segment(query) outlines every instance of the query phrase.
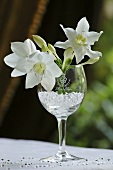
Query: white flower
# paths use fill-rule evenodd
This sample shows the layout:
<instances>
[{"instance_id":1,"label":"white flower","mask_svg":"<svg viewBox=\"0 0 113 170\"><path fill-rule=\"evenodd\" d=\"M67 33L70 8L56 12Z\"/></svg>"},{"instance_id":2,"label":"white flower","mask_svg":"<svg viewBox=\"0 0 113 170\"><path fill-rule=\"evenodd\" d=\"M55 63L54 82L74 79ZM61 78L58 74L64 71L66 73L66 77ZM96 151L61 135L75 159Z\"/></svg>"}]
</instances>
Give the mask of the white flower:
<instances>
[{"instance_id":1,"label":"white flower","mask_svg":"<svg viewBox=\"0 0 113 170\"><path fill-rule=\"evenodd\" d=\"M51 53L37 51L35 46L33 42L29 39L25 40L27 41L21 42L15 42L11 43L11 48L13 52L12 54L8 55L4 58L4 60L6 64L14 69L11 74L12 77L16 77L21 76L27 74L26 79L26 88L31 88L40 83L41 83L45 90L50 91L51 91L55 84L55 79L56 77L60 77L62 73L61 69L58 66L54 61L55 60L55 56Z\"/></svg>"},{"instance_id":2,"label":"white flower","mask_svg":"<svg viewBox=\"0 0 113 170\"><path fill-rule=\"evenodd\" d=\"M85 55L87 55L91 58L97 58L103 55L100 52L96 51L92 51L91 49L91 45L94 45L95 42L98 41L99 38L103 32L101 31L100 33L94 32L89 32L89 24L85 17L81 19L78 23L76 30L75 30L71 28L65 28L61 25L60 25L63 30L65 33L68 39L68 40L64 42L60 42L60 41L55 43L55 46L60 48L67 49L68 47L72 47L75 55L77 64L83 59Z\"/></svg>"},{"instance_id":3,"label":"white flower","mask_svg":"<svg viewBox=\"0 0 113 170\"><path fill-rule=\"evenodd\" d=\"M55 84L55 77L59 77L62 73L61 69L58 66L54 61L55 58L53 54L45 53L46 52L41 52L37 51L33 56L26 61L23 62L23 60L18 63L14 68L15 68L11 74L12 77L15 77L20 76L26 74L27 74L26 79L26 88L31 88L40 83L47 91L51 91ZM13 58L12 61L13 63Z\"/></svg>"},{"instance_id":4,"label":"white flower","mask_svg":"<svg viewBox=\"0 0 113 170\"><path fill-rule=\"evenodd\" d=\"M11 48L13 52L13 53L8 55L4 58L4 62L9 66L13 68L15 68L12 73L11 75L12 77L15 76L20 76L26 74L26 70L24 70L24 67L22 73L21 71L17 69L15 69L19 67L17 66L23 63L25 66L26 64L28 68L29 66L30 61L29 60L36 51L37 51L34 43L29 39L28 39L23 42L15 42L11 43Z\"/></svg>"},{"instance_id":5,"label":"white flower","mask_svg":"<svg viewBox=\"0 0 113 170\"><path fill-rule=\"evenodd\" d=\"M52 90L55 84L55 79L56 77L60 77L62 73L61 69L58 66L54 61L54 55L52 54L41 52L40 53L36 53L33 57L31 61L31 67L32 67L29 71L28 73L27 71L26 82L26 88L31 88L40 83L41 83L41 85L46 89L44 90L50 91Z\"/></svg>"}]
</instances>

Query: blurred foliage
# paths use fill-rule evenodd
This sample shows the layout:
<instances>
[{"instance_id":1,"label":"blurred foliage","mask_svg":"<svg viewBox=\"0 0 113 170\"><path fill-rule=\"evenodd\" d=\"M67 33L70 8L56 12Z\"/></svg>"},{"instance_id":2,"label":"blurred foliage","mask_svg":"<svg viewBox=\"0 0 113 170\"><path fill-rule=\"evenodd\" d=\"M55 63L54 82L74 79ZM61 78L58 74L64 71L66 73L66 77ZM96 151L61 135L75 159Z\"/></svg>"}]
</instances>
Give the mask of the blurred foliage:
<instances>
[{"instance_id":1,"label":"blurred foliage","mask_svg":"<svg viewBox=\"0 0 113 170\"><path fill-rule=\"evenodd\" d=\"M107 16L104 10L103 12L103 16L100 17L103 19L100 26L104 32L99 41L97 44L96 50L101 51L103 55L101 59L95 64L92 66L93 76L93 80L88 88L88 90L85 98L82 105L81 106L78 110L77 112L70 116L67 125L67 144L72 145L88 147L107 148L113 148L113 13L111 17L107 17ZM104 3L104 9L107 5L109 4ZM107 1L104 2L111 2L111 0Z\"/></svg>"}]
</instances>

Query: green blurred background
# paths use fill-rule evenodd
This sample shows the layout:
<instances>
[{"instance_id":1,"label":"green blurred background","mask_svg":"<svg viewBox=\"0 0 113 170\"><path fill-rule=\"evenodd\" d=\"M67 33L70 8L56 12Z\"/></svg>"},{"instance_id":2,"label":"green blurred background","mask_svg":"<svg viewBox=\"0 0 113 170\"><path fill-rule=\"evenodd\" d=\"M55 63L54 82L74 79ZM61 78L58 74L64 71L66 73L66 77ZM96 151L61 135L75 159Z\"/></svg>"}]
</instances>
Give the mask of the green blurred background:
<instances>
[{"instance_id":1,"label":"green blurred background","mask_svg":"<svg viewBox=\"0 0 113 170\"><path fill-rule=\"evenodd\" d=\"M74 145L90 147L107 148L113 148L113 1L111 0L105 0L103 4L103 7L100 22L98 26L99 30L103 30L104 32L98 43L97 42L94 48L99 49L102 53L103 54L99 61L92 66L92 72L90 72L90 76L92 76L90 84L88 87L87 93L83 103L81 107L77 112L77 114L75 114L71 117L69 118L67 134L67 143Z\"/></svg>"}]
</instances>

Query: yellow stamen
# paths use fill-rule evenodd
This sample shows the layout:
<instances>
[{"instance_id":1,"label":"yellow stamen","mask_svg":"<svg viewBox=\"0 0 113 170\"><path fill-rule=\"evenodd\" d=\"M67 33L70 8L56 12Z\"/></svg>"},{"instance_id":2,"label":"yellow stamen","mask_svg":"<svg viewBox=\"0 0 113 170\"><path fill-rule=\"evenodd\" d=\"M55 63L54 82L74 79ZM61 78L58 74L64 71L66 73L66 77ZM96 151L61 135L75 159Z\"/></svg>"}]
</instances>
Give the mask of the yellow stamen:
<instances>
[{"instance_id":1,"label":"yellow stamen","mask_svg":"<svg viewBox=\"0 0 113 170\"><path fill-rule=\"evenodd\" d=\"M45 70L45 64L41 62L40 62L36 64L35 64L33 68L35 72L40 74L44 74Z\"/></svg>"},{"instance_id":2,"label":"yellow stamen","mask_svg":"<svg viewBox=\"0 0 113 170\"><path fill-rule=\"evenodd\" d=\"M75 39L75 43L78 45L87 45L85 44L86 42L86 38L85 38L80 34L78 34Z\"/></svg>"}]
</instances>

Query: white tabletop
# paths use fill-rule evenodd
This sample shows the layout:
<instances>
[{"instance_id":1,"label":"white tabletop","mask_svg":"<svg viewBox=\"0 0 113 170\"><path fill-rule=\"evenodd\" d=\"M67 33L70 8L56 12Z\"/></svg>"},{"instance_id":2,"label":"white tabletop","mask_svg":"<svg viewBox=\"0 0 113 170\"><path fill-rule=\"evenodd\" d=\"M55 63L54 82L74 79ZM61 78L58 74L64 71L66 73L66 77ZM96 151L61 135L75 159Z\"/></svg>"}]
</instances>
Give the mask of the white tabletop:
<instances>
[{"instance_id":1,"label":"white tabletop","mask_svg":"<svg viewBox=\"0 0 113 170\"><path fill-rule=\"evenodd\" d=\"M67 163L63 162L64 163L43 163L38 160L41 158L43 158L48 156L53 155L57 152L58 148L58 145L56 144L49 143L45 142L26 140L22 140L2 139L1 137L0 142L0 170L20 170L18 169L25 170L30 169L30 170L34 169L43 170L76 170L113 170L113 152L112 150L102 149L98 149L84 148L67 146L67 151L70 153L79 157L85 158L85 159L77 161L71 161Z\"/></svg>"}]
</instances>

